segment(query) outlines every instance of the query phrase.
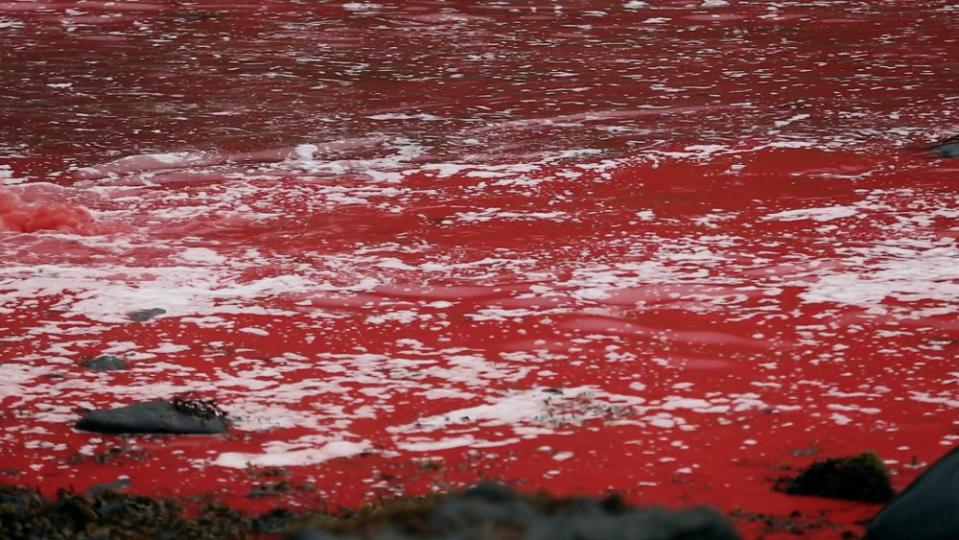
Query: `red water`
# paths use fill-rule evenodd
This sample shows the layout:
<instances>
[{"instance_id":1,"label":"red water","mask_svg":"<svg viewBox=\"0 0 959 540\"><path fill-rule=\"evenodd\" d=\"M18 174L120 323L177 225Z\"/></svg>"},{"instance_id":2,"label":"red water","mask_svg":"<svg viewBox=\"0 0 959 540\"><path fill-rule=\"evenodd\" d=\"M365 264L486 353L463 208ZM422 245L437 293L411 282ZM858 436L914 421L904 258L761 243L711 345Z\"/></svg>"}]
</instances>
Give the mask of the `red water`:
<instances>
[{"instance_id":1,"label":"red water","mask_svg":"<svg viewBox=\"0 0 959 540\"><path fill-rule=\"evenodd\" d=\"M837 538L878 507L773 493L773 479L818 458L875 449L886 459L898 488L959 440L959 316L959 162L928 157L921 148L959 130L959 23L951 1L736 2L711 8L698 1L481 3L461 2L0 2L0 372L2 480L38 486L46 493L129 477L133 493L217 498L246 510L347 505L496 478L559 493L623 492L631 501L672 506L702 503L783 517L799 509L806 537ZM233 432L223 437L100 436L71 429L80 412L181 393L216 398L235 420ZM101 354L124 355L130 370L98 374L81 368L81 360ZM294 487L278 496L249 499L250 488L281 477ZM129 321L129 312L158 308L166 313L146 323ZM746 538L762 534L763 523L742 522ZM286 468L286 477L263 476L273 466Z\"/></svg>"}]
</instances>

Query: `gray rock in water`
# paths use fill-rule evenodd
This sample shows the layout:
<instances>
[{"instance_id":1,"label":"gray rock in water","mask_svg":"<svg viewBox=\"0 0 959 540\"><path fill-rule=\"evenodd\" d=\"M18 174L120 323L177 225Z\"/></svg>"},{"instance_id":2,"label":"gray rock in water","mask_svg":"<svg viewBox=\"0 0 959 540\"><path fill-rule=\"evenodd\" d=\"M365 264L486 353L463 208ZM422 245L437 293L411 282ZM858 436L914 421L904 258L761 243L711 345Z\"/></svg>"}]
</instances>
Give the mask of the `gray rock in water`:
<instances>
[{"instance_id":1,"label":"gray rock in water","mask_svg":"<svg viewBox=\"0 0 959 540\"><path fill-rule=\"evenodd\" d=\"M135 311L128 313L128 318L133 321L138 322L145 322L164 314L167 313L165 309L159 308L154 308L150 309L147 309Z\"/></svg>"},{"instance_id":2,"label":"gray rock in water","mask_svg":"<svg viewBox=\"0 0 959 540\"><path fill-rule=\"evenodd\" d=\"M108 371L123 370L127 368L125 361L120 357L109 355L101 355L96 357L84 360L81 364L83 367L93 371Z\"/></svg>"},{"instance_id":3,"label":"gray rock in water","mask_svg":"<svg viewBox=\"0 0 959 540\"><path fill-rule=\"evenodd\" d=\"M869 523L864 540L954 540L959 538L959 448L955 448L931 466L900 494L884 507L874 519Z\"/></svg>"},{"instance_id":4,"label":"gray rock in water","mask_svg":"<svg viewBox=\"0 0 959 540\"><path fill-rule=\"evenodd\" d=\"M120 478L111 482L97 484L87 489L85 493L92 495L96 495L104 493L117 493L124 492L130 486L131 482L128 478Z\"/></svg>"},{"instance_id":5,"label":"gray rock in water","mask_svg":"<svg viewBox=\"0 0 959 540\"><path fill-rule=\"evenodd\" d=\"M944 140L932 147L932 152L933 152L941 157L948 158L959 158L959 135L954 136Z\"/></svg>"},{"instance_id":6,"label":"gray rock in water","mask_svg":"<svg viewBox=\"0 0 959 540\"><path fill-rule=\"evenodd\" d=\"M182 411L169 402L163 400L135 404L114 409L87 413L76 423L75 427L82 430L105 433L158 433L181 434L215 434L227 432L228 428L226 420L221 416L200 415Z\"/></svg>"}]
</instances>

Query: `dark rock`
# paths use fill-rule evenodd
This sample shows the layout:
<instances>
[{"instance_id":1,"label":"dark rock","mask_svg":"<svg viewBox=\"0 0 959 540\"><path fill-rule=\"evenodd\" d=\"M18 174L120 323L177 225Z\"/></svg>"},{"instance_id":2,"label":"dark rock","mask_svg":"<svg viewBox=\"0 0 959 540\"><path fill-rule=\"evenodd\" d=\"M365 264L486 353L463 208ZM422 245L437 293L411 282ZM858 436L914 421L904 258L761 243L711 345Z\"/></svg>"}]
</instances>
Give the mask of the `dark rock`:
<instances>
[{"instance_id":1,"label":"dark rock","mask_svg":"<svg viewBox=\"0 0 959 540\"><path fill-rule=\"evenodd\" d=\"M865 452L855 456L822 460L815 462L793 479L783 479L777 484L777 488L791 495L808 495L839 499L852 500L877 503L888 501L894 494L890 482L888 472L879 456L873 452Z\"/></svg>"},{"instance_id":2,"label":"dark rock","mask_svg":"<svg viewBox=\"0 0 959 540\"><path fill-rule=\"evenodd\" d=\"M932 152L944 158L959 158L959 135L950 137L938 143L931 148Z\"/></svg>"},{"instance_id":3,"label":"dark rock","mask_svg":"<svg viewBox=\"0 0 959 540\"><path fill-rule=\"evenodd\" d=\"M98 484L92 486L86 490L86 493L92 495L97 495L102 493L113 492L117 493L125 491L131 484L129 478L120 478L114 481Z\"/></svg>"},{"instance_id":4,"label":"dark rock","mask_svg":"<svg viewBox=\"0 0 959 540\"><path fill-rule=\"evenodd\" d=\"M126 362L120 357L109 355L101 355L96 357L84 360L81 364L83 367L95 371L109 371L122 370L126 369Z\"/></svg>"},{"instance_id":5,"label":"dark rock","mask_svg":"<svg viewBox=\"0 0 959 540\"><path fill-rule=\"evenodd\" d=\"M732 540L739 538L725 518L711 509L697 508L676 511L658 508L636 508L591 498L557 499L546 496L529 496L518 493L501 484L485 483L463 492L439 497L401 501L372 509L356 517L352 523L353 529L331 536L328 527L307 528L290 536L286 540L315 540L348 539L401 540L419 538L444 539L498 540L503 538L533 540Z\"/></svg>"},{"instance_id":6,"label":"dark rock","mask_svg":"<svg viewBox=\"0 0 959 540\"><path fill-rule=\"evenodd\" d=\"M284 540L335 540L343 537L336 537L322 531L311 529L299 531L286 536Z\"/></svg>"},{"instance_id":7,"label":"dark rock","mask_svg":"<svg viewBox=\"0 0 959 540\"><path fill-rule=\"evenodd\" d=\"M278 495L290 491L290 484L284 481L274 483L265 483L254 486L247 495L248 498L254 499Z\"/></svg>"},{"instance_id":8,"label":"dark rock","mask_svg":"<svg viewBox=\"0 0 959 540\"><path fill-rule=\"evenodd\" d=\"M205 416L184 411L167 401L162 400L135 404L103 411L94 411L86 414L77 422L75 427L82 430L106 433L161 433L184 434L214 434L227 432L228 427L225 418L217 415Z\"/></svg>"},{"instance_id":9,"label":"dark rock","mask_svg":"<svg viewBox=\"0 0 959 540\"><path fill-rule=\"evenodd\" d=\"M44 502L42 498L36 491L32 489L13 486L1 485L0 491L0 515L5 511L9 513L20 514L25 514L32 510L43 506Z\"/></svg>"},{"instance_id":10,"label":"dark rock","mask_svg":"<svg viewBox=\"0 0 959 540\"><path fill-rule=\"evenodd\" d=\"M959 446L941 458L925 471L900 494L881 510L868 526L865 540L953 540L959 537Z\"/></svg>"},{"instance_id":11,"label":"dark rock","mask_svg":"<svg viewBox=\"0 0 959 540\"><path fill-rule=\"evenodd\" d=\"M253 533L266 533L271 534L282 533L300 517L297 514L282 508L277 508L255 517L249 519L249 526Z\"/></svg>"},{"instance_id":12,"label":"dark rock","mask_svg":"<svg viewBox=\"0 0 959 540\"><path fill-rule=\"evenodd\" d=\"M158 308L149 309L139 310L128 313L128 318L133 321L138 322L145 322L168 312L164 309Z\"/></svg>"},{"instance_id":13,"label":"dark rock","mask_svg":"<svg viewBox=\"0 0 959 540\"><path fill-rule=\"evenodd\" d=\"M613 517L593 511L581 514L564 515L556 516L549 520L542 520L527 531L525 538L532 540L560 539L575 540L611 540L615 539L630 540L676 540L693 538L701 540L730 540L739 538L722 516L711 510L704 508L697 508L682 510L673 510L650 508Z\"/></svg>"}]
</instances>

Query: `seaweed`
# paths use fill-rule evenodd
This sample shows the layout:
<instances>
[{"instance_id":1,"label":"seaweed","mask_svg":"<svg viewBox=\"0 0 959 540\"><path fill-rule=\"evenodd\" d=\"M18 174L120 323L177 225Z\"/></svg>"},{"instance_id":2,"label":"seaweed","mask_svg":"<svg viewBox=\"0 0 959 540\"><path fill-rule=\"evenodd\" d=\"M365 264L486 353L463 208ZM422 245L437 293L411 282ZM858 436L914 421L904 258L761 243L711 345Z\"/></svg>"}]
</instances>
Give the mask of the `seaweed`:
<instances>
[{"instance_id":1,"label":"seaweed","mask_svg":"<svg viewBox=\"0 0 959 540\"><path fill-rule=\"evenodd\" d=\"M171 401L173 408L179 412L205 419L218 418L225 418L227 414L216 402L213 398L199 399L191 399L184 395L180 395L174 397Z\"/></svg>"},{"instance_id":2,"label":"seaweed","mask_svg":"<svg viewBox=\"0 0 959 540\"><path fill-rule=\"evenodd\" d=\"M9 539L90 540L155 538L161 540L244 538L250 528L245 520L237 515L220 516L210 519L207 511L198 519L188 519L178 505L168 501L142 496L120 494L110 491L81 494L61 490L54 501L46 501L34 490L20 487L0 485L0 538Z\"/></svg>"},{"instance_id":3,"label":"seaweed","mask_svg":"<svg viewBox=\"0 0 959 540\"><path fill-rule=\"evenodd\" d=\"M881 459L875 452L867 451L857 455L839 458L832 458L814 462L794 478L780 478L776 484L776 489L792 495L808 495L839 499L878 503L882 503L891 499L894 494L887 469Z\"/></svg>"}]
</instances>

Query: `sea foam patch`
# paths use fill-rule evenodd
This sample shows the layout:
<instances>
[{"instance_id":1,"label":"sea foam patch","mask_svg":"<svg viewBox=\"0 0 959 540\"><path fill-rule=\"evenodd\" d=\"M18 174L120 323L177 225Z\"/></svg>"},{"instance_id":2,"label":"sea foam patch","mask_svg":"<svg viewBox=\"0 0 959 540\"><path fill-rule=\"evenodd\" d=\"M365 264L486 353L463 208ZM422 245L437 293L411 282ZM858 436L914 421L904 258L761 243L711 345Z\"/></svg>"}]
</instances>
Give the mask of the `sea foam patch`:
<instances>
[{"instance_id":1,"label":"sea foam patch","mask_svg":"<svg viewBox=\"0 0 959 540\"><path fill-rule=\"evenodd\" d=\"M277 443L269 445L263 453L249 453L229 452L221 453L211 464L223 467L245 469L251 467L284 467L317 465L333 459L355 456L372 450L371 444L365 442L331 441L324 444L318 444L314 447L304 448L299 443Z\"/></svg>"}]
</instances>

